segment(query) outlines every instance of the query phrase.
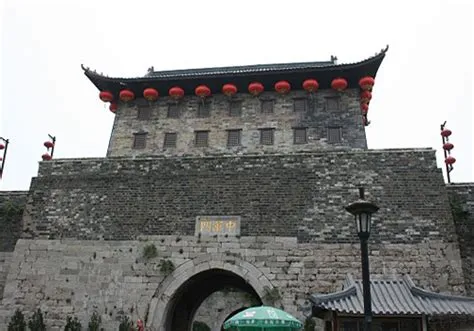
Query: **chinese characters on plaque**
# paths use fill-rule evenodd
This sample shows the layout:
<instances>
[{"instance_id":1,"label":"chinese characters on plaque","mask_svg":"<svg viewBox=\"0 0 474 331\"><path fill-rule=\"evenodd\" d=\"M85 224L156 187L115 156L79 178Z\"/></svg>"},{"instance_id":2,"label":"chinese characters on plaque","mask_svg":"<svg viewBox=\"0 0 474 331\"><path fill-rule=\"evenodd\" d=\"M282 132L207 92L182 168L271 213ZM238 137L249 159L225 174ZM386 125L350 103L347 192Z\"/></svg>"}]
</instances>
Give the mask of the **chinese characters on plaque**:
<instances>
[{"instance_id":1,"label":"chinese characters on plaque","mask_svg":"<svg viewBox=\"0 0 474 331\"><path fill-rule=\"evenodd\" d=\"M209 235L240 235L240 216L198 216L196 219L196 234Z\"/></svg>"}]
</instances>

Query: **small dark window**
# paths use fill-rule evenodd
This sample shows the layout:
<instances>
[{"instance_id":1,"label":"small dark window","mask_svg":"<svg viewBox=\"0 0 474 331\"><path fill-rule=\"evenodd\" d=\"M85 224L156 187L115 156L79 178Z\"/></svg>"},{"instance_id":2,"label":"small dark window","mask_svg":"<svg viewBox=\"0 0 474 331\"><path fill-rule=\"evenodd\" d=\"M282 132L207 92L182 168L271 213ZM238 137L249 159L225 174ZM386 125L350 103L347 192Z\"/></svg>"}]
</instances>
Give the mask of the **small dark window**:
<instances>
[{"instance_id":1,"label":"small dark window","mask_svg":"<svg viewBox=\"0 0 474 331\"><path fill-rule=\"evenodd\" d=\"M207 147L208 145L208 141L209 131L195 131L195 146L198 147Z\"/></svg>"},{"instance_id":2,"label":"small dark window","mask_svg":"<svg viewBox=\"0 0 474 331\"><path fill-rule=\"evenodd\" d=\"M151 108L149 107L139 107L138 109L138 113L137 118L140 120L147 120L151 119Z\"/></svg>"},{"instance_id":3,"label":"small dark window","mask_svg":"<svg viewBox=\"0 0 474 331\"><path fill-rule=\"evenodd\" d=\"M241 134L242 130L241 129L237 129L235 130L229 130L227 131L228 135L227 140L227 146L231 147L232 146L240 146L241 144Z\"/></svg>"},{"instance_id":4,"label":"small dark window","mask_svg":"<svg viewBox=\"0 0 474 331\"><path fill-rule=\"evenodd\" d=\"M307 142L307 129L305 128L294 128L294 144L306 144Z\"/></svg>"},{"instance_id":5,"label":"small dark window","mask_svg":"<svg viewBox=\"0 0 474 331\"><path fill-rule=\"evenodd\" d=\"M147 133L135 133L134 135L133 148L136 149L144 149L146 146L146 141Z\"/></svg>"},{"instance_id":6,"label":"small dark window","mask_svg":"<svg viewBox=\"0 0 474 331\"><path fill-rule=\"evenodd\" d=\"M260 129L260 143L263 145L273 145L274 143L274 130L276 129L271 128L267 128L265 129Z\"/></svg>"},{"instance_id":7,"label":"small dark window","mask_svg":"<svg viewBox=\"0 0 474 331\"><path fill-rule=\"evenodd\" d=\"M326 109L329 111L337 111L341 109L340 106L340 98L338 97L328 97L330 98L326 98Z\"/></svg>"},{"instance_id":8,"label":"small dark window","mask_svg":"<svg viewBox=\"0 0 474 331\"><path fill-rule=\"evenodd\" d=\"M179 112L179 108L178 104L169 104L168 107L167 117L170 118L179 118L180 113Z\"/></svg>"},{"instance_id":9,"label":"small dark window","mask_svg":"<svg viewBox=\"0 0 474 331\"><path fill-rule=\"evenodd\" d=\"M167 148L175 148L177 143L177 133L165 133L164 142L164 147Z\"/></svg>"},{"instance_id":10,"label":"small dark window","mask_svg":"<svg viewBox=\"0 0 474 331\"><path fill-rule=\"evenodd\" d=\"M240 117L241 115L242 106L242 102L238 101L231 101L229 104L229 116L234 117Z\"/></svg>"},{"instance_id":11,"label":"small dark window","mask_svg":"<svg viewBox=\"0 0 474 331\"><path fill-rule=\"evenodd\" d=\"M272 100L263 100L261 104L261 109L262 113L267 113L265 114L273 113L274 103L274 101Z\"/></svg>"},{"instance_id":12,"label":"small dark window","mask_svg":"<svg viewBox=\"0 0 474 331\"><path fill-rule=\"evenodd\" d=\"M340 143L342 140L342 131L341 127L328 127L327 129L328 137L328 139L327 137L329 143Z\"/></svg>"},{"instance_id":13,"label":"small dark window","mask_svg":"<svg viewBox=\"0 0 474 331\"><path fill-rule=\"evenodd\" d=\"M211 116L210 115L210 103L208 102L201 102L200 100L198 108L198 117L202 118Z\"/></svg>"},{"instance_id":14,"label":"small dark window","mask_svg":"<svg viewBox=\"0 0 474 331\"><path fill-rule=\"evenodd\" d=\"M307 100L305 99L294 99L294 111L297 112L305 112L307 109Z\"/></svg>"}]
</instances>

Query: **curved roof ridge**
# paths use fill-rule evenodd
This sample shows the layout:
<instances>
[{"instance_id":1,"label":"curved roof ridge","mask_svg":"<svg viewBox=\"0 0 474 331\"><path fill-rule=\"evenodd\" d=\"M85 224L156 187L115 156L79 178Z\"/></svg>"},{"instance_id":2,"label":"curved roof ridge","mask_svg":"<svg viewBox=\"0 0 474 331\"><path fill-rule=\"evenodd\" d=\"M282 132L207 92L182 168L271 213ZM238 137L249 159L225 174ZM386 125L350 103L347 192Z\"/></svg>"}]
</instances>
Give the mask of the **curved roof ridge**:
<instances>
[{"instance_id":1,"label":"curved roof ridge","mask_svg":"<svg viewBox=\"0 0 474 331\"><path fill-rule=\"evenodd\" d=\"M247 65L239 66L213 67L205 68L185 69L158 71L153 71L153 67L149 68L148 72L145 76L137 77L111 77L98 72L87 67L82 64L80 65L86 76L91 76L99 78L104 78L112 80L134 80L138 79L145 80L151 80L159 78L165 79L168 78L184 78L189 77L221 75L232 74L259 73L294 70L317 69L345 69L371 62L385 56L389 48L389 44L383 49L373 56L357 62L336 64L334 56L330 61L283 63Z\"/></svg>"},{"instance_id":2,"label":"curved roof ridge","mask_svg":"<svg viewBox=\"0 0 474 331\"><path fill-rule=\"evenodd\" d=\"M461 296L448 294L443 294L430 291L417 287L409 276L410 275L405 275L404 274L403 279L409 288L413 295L423 296L425 297L437 299L454 300L456 300L468 302L474 302L474 298L470 297Z\"/></svg>"}]
</instances>

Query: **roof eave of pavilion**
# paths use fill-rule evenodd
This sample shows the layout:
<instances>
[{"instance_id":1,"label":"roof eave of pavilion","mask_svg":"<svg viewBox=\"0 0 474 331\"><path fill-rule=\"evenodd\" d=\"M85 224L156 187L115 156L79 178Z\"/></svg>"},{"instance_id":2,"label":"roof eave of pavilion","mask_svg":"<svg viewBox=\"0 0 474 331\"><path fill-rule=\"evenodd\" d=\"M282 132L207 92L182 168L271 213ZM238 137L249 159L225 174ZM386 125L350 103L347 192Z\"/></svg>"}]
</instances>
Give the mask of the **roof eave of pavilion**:
<instances>
[{"instance_id":1,"label":"roof eave of pavilion","mask_svg":"<svg viewBox=\"0 0 474 331\"><path fill-rule=\"evenodd\" d=\"M403 286L408 290L405 294L393 293L389 296L395 296L401 306L397 307L391 307L390 297L385 298L380 294L386 291L379 291L380 293L372 293L372 302L373 314L376 316L391 316L404 315L419 316L423 315L430 316L474 316L474 298L452 295L436 293L422 289L416 286L409 276L405 275L399 283L400 287ZM348 275L344 284L344 290L328 294L315 294L310 296L313 308L313 313L316 315L329 311L345 314L358 315L363 315L363 306L360 301L361 294L355 281ZM385 300L385 302L378 304L385 309L377 309L374 298L378 296L378 301ZM382 285L377 286L382 287L384 282L392 282L391 281L382 281ZM374 285L372 281L371 287L374 292Z\"/></svg>"},{"instance_id":2,"label":"roof eave of pavilion","mask_svg":"<svg viewBox=\"0 0 474 331\"><path fill-rule=\"evenodd\" d=\"M236 85L239 91L247 92L247 87L250 82L259 81L265 86L265 90L272 90L274 83L280 80L288 80L294 89L301 89L301 85L304 79L312 78L317 79L322 89L330 87L332 79L343 76L348 82L348 88L357 88L360 77L367 76L375 77L388 49L388 46L374 56L356 63L338 64L331 62L318 62L275 64L230 67L195 69L163 71L159 72L151 71L143 77L127 78L106 76L81 65L84 73L98 89L102 91L107 90L115 94L125 88L133 90L139 96L146 87L152 87L158 90L161 95L167 95L169 88L176 86L182 87L186 94L193 94L196 86L200 84L207 84L213 93L219 93L223 84L232 83Z\"/></svg>"}]
</instances>

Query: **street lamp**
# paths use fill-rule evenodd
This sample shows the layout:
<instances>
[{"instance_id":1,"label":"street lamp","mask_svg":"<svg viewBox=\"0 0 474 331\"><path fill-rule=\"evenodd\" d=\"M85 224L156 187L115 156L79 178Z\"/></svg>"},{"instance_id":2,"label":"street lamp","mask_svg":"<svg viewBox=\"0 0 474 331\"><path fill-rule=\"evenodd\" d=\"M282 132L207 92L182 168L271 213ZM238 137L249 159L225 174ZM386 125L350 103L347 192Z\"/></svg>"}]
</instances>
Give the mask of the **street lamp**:
<instances>
[{"instance_id":1,"label":"street lamp","mask_svg":"<svg viewBox=\"0 0 474 331\"><path fill-rule=\"evenodd\" d=\"M345 208L348 212L354 215L357 229L357 233L360 240L361 246L362 275L363 285L364 311L364 331L371 331L372 313L371 303L370 280L369 266L368 245L368 240L370 236L371 226L371 215L380 209L376 205L365 200L364 195L364 188L360 187L359 190L359 200L350 204L350 205Z\"/></svg>"}]
</instances>

